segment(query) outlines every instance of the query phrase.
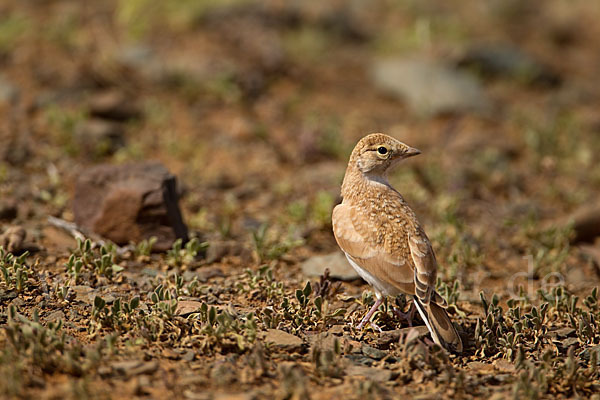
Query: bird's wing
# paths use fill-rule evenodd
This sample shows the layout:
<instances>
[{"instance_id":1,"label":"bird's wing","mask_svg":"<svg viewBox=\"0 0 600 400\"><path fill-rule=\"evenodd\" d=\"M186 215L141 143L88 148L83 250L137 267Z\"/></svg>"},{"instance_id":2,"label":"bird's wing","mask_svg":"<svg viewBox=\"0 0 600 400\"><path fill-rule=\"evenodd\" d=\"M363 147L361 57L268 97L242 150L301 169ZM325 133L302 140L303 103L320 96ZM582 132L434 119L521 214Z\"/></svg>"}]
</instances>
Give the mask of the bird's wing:
<instances>
[{"instance_id":1,"label":"bird's wing","mask_svg":"<svg viewBox=\"0 0 600 400\"><path fill-rule=\"evenodd\" d=\"M357 218L357 210L353 207L343 203L336 206L333 212L332 219L334 235L340 248L362 268L379 280L388 284L407 294L415 294L414 281L414 273L410 262L399 254L391 254L384 249L373 246L361 233L378 227L363 226L370 223L367 218Z\"/></svg>"},{"instance_id":2,"label":"bird's wing","mask_svg":"<svg viewBox=\"0 0 600 400\"><path fill-rule=\"evenodd\" d=\"M410 252L415 268L414 273L415 289L415 293L424 304L428 304L432 300L443 308L447 306L445 300L435 291L437 271L437 263L434 252L426 235L422 230L418 229L414 234L408 233L408 241Z\"/></svg>"}]
</instances>

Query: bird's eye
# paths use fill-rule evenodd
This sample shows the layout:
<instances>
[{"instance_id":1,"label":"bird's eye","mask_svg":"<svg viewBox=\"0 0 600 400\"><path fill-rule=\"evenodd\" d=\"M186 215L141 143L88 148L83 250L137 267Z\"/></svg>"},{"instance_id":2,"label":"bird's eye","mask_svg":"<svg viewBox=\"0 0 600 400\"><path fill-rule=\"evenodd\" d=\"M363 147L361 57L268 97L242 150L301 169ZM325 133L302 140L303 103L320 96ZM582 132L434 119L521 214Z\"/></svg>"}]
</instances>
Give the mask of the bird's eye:
<instances>
[{"instance_id":1,"label":"bird's eye","mask_svg":"<svg viewBox=\"0 0 600 400\"><path fill-rule=\"evenodd\" d=\"M377 152L382 155L383 155L387 154L388 150L386 147L382 146L381 146L377 148Z\"/></svg>"}]
</instances>

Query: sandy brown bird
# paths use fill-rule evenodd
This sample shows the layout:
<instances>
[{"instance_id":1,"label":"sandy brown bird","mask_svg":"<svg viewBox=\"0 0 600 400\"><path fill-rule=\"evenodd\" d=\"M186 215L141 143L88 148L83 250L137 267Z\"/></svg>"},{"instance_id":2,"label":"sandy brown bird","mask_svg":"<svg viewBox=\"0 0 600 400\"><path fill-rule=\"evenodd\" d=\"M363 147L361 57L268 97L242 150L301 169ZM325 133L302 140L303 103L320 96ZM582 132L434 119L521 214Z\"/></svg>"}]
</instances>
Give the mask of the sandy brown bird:
<instances>
[{"instance_id":1,"label":"sandy brown bird","mask_svg":"<svg viewBox=\"0 0 600 400\"><path fill-rule=\"evenodd\" d=\"M362 328L381 304L386 296L396 296L401 293L412 295L414 303L436 343L451 351L462 352L462 342L446 311L447 303L435 290L437 263L433 249L415 214L398 191L391 187L386 174L403 159L420 154L419 150L413 148L385 134L375 133L365 137L358 142L351 155L341 189L343 200L333 211L332 222L336 241L360 276L374 288L377 300L359 324L358 329Z\"/></svg>"}]
</instances>

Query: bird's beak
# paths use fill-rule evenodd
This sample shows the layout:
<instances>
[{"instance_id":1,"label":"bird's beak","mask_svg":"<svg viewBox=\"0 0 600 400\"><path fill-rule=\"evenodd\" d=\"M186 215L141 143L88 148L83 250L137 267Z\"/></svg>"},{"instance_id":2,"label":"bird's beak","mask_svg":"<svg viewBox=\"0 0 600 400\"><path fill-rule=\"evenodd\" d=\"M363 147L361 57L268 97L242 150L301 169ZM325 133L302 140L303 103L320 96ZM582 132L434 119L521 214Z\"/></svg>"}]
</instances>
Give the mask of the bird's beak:
<instances>
[{"instance_id":1,"label":"bird's beak","mask_svg":"<svg viewBox=\"0 0 600 400\"><path fill-rule=\"evenodd\" d=\"M407 151L404 153L404 157L402 158L407 158L421 154L421 151L415 148L409 147Z\"/></svg>"}]
</instances>

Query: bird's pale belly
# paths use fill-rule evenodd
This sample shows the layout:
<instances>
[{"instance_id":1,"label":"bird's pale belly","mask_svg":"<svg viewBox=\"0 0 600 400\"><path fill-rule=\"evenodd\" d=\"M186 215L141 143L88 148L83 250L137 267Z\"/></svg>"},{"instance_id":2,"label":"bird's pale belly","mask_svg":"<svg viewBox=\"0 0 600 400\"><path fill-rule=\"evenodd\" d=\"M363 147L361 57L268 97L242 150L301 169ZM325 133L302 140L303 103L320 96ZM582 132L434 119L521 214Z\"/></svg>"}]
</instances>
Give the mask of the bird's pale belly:
<instances>
[{"instance_id":1,"label":"bird's pale belly","mask_svg":"<svg viewBox=\"0 0 600 400\"><path fill-rule=\"evenodd\" d=\"M380 280L376 277L364 269L353 260L348 254L344 253L346 256L349 262L361 277L375 289L377 297L379 298L383 295L384 296L396 296L402 293L399 289L392 285L386 282Z\"/></svg>"}]
</instances>

